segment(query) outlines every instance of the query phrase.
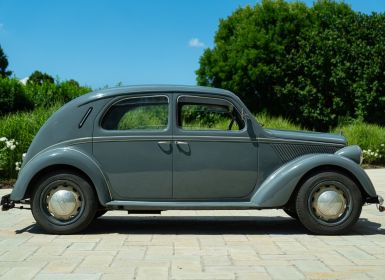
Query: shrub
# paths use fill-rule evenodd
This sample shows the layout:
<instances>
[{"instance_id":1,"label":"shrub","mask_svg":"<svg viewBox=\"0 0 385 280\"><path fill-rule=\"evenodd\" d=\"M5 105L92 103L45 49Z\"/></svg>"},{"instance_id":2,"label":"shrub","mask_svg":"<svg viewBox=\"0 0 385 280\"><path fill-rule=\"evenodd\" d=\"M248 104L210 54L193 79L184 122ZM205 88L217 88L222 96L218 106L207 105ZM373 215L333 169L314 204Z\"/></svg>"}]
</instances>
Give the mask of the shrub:
<instances>
[{"instance_id":1,"label":"shrub","mask_svg":"<svg viewBox=\"0 0 385 280\"><path fill-rule=\"evenodd\" d=\"M364 163L369 164L385 164L385 150L384 146L385 140L385 127L383 127L378 125L359 122L354 123L350 124L339 127L334 130L334 132L342 132L343 134L348 140L349 145L357 144L363 149Z\"/></svg>"},{"instance_id":2,"label":"shrub","mask_svg":"<svg viewBox=\"0 0 385 280\"><path fill-rule=\"evenodd\" d=\"M32 108L32 105L25 94L24 88L22 84L16 79L0 78L0 116L10 112L13 112Z\"/></svg>"},{"instance_id":3,"label":"shrub","mask_svg":"<svg viewBox=\"0 0 385 280\"><path fill-rule=\"evenodd\" d=\"M28 83L25 88L28 97L33 103L35 107L50 107L58 103L65 103L81 95L91 91L91 88L80 86L77 82L73 80L61 82L55 83L48 82L34 83Z\"/></svg>"},{"instance_id":4,"label":"shrub","mask_svg":"<svg viewBox=\"0 0 385 280\"><path fill-rule=\"evenodd\" d=\"M13 139L9 139L5 137L0 137L0 172L6 174L14 174L16 170L20 167L19 166L16 159L16 147L17 147L19 143Z\"/></svg>"},{"instance_id":5,"label":"shrub","mask_svg":"<svg viewBox=\"0 0 385 280\"><path fill-rule=\"evenodd\" d=\"M12 114L9 114L0 118L0 137L5 137L9 141L8 139L14 139L16 146L13 150L9 151L9 148L6 152L6 156L3 156L3 162L0 167L2 167L1 178L16 178L17 172L15 169L16 163L21 161L23 152L25 153L37 132L44 123L62 104L57 104L49 108L39 108L30 112L20 112Z\"/></svg>"}]
</instances>

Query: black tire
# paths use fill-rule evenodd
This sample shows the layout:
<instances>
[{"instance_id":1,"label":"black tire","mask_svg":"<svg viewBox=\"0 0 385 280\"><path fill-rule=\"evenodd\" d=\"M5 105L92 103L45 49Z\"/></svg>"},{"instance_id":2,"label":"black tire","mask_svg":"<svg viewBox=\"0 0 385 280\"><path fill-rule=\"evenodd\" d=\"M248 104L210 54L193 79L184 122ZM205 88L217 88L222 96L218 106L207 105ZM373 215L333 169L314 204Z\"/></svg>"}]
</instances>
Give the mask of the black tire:
<instances>
[{"instance_id":1,"label":"black tire","mask_svg":"<svg viewBox=\"0 0 385 280\"><path fill-rule=\"evenodd\" d=\"M94 218L98 205L98 201L94 190L88 181L84 179L81 175L74 172L66 171L62 171L60 172L50 173L37 182L34 189L31 200L31 207L32 213L37 223L49 233L58 234L72 234L81 231L87 227ZM69 217L61 219L55 216L49 209L49 201L51 195L61 189L64 189L76 195L76 205L74 208L74 214Z\"/></svg>"},{"instance_id":2,"label":"black tire","mask_svg":"<svg viewBox=\"0 0 385 280\"><path fill-rule=\"evenodd\" d=\"M363 202L361 193L359 188L353 180L343 174L335 172L323 172L314 175L306 180L301 187L296 198L296 210L299 220L307 229L316 234L331 235L340 234L349 230L357 221L361 213ZM322 204L322 197L329 199L328 203ZM330 197L334 198L330 202Z\"/></svg>"},{"instance_id":3,"label":"black tire","mask_svg":"<svg viewBox=\"0 0 385 280\"><path fill-rule=\"evenodd\" d=\"M298 220L298 216L295 210L291 208L285 208L283 209L286 214L292 218Z\"/></svg>"}]
</instances>

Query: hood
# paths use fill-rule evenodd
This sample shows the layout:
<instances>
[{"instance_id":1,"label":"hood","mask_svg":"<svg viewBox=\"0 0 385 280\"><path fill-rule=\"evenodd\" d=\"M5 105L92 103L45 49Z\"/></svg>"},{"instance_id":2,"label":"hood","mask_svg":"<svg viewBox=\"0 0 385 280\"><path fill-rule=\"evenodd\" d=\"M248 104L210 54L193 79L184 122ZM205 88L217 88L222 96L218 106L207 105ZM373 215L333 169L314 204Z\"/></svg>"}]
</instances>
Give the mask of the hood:
<instances>
[{"instance_id":1,"label":"hood","mask_svg":"<svg viewBox=\"0 0 385 280\"><path fill-rule=\"evenodd\" d=\"M308 141L324 143L330 143L347 146L347 141L345 137L341 135L337 134L326 133L314 132L296 131L282 130L268 129L264 130L272 137L277 138L294 140L303 141Z\"/></svg>"}]
</instances>

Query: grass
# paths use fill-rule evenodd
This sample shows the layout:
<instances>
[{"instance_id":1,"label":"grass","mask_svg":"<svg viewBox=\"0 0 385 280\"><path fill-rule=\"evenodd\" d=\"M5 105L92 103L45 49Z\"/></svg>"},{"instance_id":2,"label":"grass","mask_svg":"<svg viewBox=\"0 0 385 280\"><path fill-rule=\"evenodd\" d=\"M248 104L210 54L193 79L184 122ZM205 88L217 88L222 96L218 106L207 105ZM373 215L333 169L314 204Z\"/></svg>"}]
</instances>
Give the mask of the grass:
<instances>
[{"instance_id":1,"label":"grass","mask_svg":"<svg viewBox=\"0 0 385 280\"><path fill-rule=\"evenodd\" d=\"M356 144L360 146L361 148L366 150L370 149L374 150L378 148L380 145L385 143L385 128L374 124L362 123L359 122L351 124L342 126L335 129L334 130L335 133L341 133L347 138L350 145Z\"/></svg>"},{"instance_id":2,"label":"grass","mask_svg":"<svg viewBox=\"0 0 385 280\"><path fill-rule=\"evenodd\" d=\"M304 129L300 126L295 124L289 120L282 117L272 117L270 116L266 113L257 113L256 118L257 122L266 128L270 128L288 130L302 130Z\"/></svg>"}]
</instances>

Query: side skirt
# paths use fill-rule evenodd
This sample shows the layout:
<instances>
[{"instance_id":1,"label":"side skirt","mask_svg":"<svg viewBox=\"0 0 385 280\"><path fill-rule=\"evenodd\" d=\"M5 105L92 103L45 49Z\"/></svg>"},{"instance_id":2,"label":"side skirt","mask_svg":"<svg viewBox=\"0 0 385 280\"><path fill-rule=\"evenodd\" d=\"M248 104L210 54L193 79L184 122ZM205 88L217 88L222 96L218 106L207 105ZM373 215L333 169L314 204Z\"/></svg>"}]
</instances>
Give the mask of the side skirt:
<instances>
[{"instance_id":1,"label":"side skirt","mask_svg":"<svg viewBox=\"0 0 385 280\"><path fill-rule=\"evenodd\" d=\"M176 202L170 201L166 202L152 201L124 201L114 200L106 204L107 208L111 210L231 210L254 209L259 209L250 202L202 202L180 201Z\"/></svg>"}]
</instances>

